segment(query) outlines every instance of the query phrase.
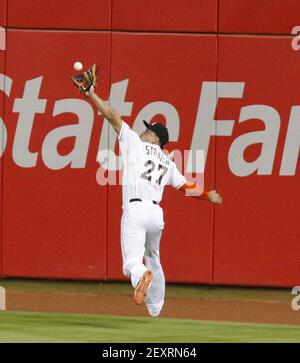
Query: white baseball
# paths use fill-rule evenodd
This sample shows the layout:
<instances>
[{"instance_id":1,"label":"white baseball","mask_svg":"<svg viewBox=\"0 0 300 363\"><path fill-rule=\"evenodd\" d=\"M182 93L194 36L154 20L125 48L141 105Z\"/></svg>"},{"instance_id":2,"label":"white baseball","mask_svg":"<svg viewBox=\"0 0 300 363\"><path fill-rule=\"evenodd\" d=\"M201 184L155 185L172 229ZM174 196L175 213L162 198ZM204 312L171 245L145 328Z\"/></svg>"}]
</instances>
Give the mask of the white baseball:
<instances>
[{"instance_id":1,"label":"white baseball","mask_svg":"<svg viewBox=\"0 0 300 363\"><path fill-rule=\"evenodd\" d=\"M74 70L79 71L81 71L83 68L83 66L81 62L77 61L78 62L75 62L73 66L74 68Z\"/></svg>"}]
</instances>

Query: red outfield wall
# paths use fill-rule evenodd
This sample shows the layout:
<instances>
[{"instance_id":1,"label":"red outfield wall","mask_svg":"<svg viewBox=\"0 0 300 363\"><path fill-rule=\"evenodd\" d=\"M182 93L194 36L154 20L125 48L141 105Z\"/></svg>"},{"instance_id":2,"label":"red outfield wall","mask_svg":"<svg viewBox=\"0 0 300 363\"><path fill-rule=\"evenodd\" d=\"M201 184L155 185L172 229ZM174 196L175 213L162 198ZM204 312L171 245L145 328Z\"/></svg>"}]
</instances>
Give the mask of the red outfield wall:
<instances>
[{"instance_id":1,"label":"red outfield wall","mask_svg":"<svg viewBox=\"0 0 300 363\"><path fill-rule=\"evenodd\" d=\"M296 202L300 196L298 158L300 131L299 77L300 51L292 49L292 28L300 24L300 11L295 0L284 1L192 0L106 0L90 1L82 0L45 2L33 0L29 3L19 0L0 0L0 25L7 27L6 51L0 50L0 105L2 154L1 163L1 275L8 276L110 280L122 279L120 244L121 186L98 186L95 177L98 166L96 159L97 150L110 148L118 154L115 137L101 117L95 114L89 103L81 97L69 81L74 61L79 60L88 66L95 62L100 66L99 94L110 101L126 121L138 131L143 118L164 120L170 129L171 140L167 150L204 148L207 152L205 172L205 188L219 188L225 199L221 207L187 197L167 186L162 204L165 214L165 229L162 240L161 257L168 282L271 286L294 286L299 284L300 232L298 224L299 207Z\"/></svg>"}]
</instances>

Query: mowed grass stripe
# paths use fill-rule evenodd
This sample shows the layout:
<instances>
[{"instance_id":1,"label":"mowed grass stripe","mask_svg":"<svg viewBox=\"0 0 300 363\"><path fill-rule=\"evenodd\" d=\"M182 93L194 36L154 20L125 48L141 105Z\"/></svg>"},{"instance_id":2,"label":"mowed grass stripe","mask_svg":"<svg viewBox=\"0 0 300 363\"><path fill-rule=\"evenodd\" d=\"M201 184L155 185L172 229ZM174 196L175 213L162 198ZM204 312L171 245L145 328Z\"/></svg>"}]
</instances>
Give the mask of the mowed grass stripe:
<instances>
[{"instance_id":1,"label":"mowed grass stripe","mask_svg":"<svg viewBox=\"0 0 300 363\"><path fill-rule=\"evenodd\" d=\"M0 342L105 342L109 343L118 342L131 342L136 343L140 342L183 343L210 342L300 342L300 327L294 326L284 326L215 322L158 318L160 319L146 318L136 318L109 316L66 314L10 312L0 312Z\"/></svg>"}]
</instances>

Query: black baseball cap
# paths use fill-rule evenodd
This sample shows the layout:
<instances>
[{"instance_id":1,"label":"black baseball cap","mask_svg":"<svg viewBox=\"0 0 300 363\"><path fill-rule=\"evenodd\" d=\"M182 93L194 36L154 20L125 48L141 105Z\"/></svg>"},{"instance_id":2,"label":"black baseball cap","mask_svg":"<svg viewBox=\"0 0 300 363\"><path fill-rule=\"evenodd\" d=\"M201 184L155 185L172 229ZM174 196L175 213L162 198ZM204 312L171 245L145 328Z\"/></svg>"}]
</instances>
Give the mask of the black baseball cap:
<instances>
[{"instance_id":1,"label":"black baseball cap","mask_svg":"<svg viewBox=\"0 0 300 363\"><path fill-rule=\"evenodd\" d=\"M160 139L161 147L162 148L169 142L169 138L168 129L162 124L158 122L156 122L152 124L147 123L144 119L143 122L146 127L147 128L154 132L158 137Z\"/></svg>"}]
</instances>

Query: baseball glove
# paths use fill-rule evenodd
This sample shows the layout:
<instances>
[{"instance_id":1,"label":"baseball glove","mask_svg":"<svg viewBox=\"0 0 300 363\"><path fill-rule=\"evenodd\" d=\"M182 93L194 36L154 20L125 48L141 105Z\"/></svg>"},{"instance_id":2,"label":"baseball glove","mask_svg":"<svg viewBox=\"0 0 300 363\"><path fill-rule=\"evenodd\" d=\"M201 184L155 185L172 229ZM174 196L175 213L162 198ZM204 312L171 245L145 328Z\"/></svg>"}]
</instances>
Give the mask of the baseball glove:
<instances>
[{"instance_id":1,"label":"baseball glove","mask_svg":"<svg viewBox=\"0 0 300 363\"><path fill-rule=\"evenodd\" d=\"M71 79L73 83L77 88L78 86L79 91L86 96L87 96L86 92L88 92L91 86L94 86L96 89L98 77L98 71L99 67L95 64L93 64L93 66L85 72L77 76L71 77Z\"/></svg>"}]
</instances>

